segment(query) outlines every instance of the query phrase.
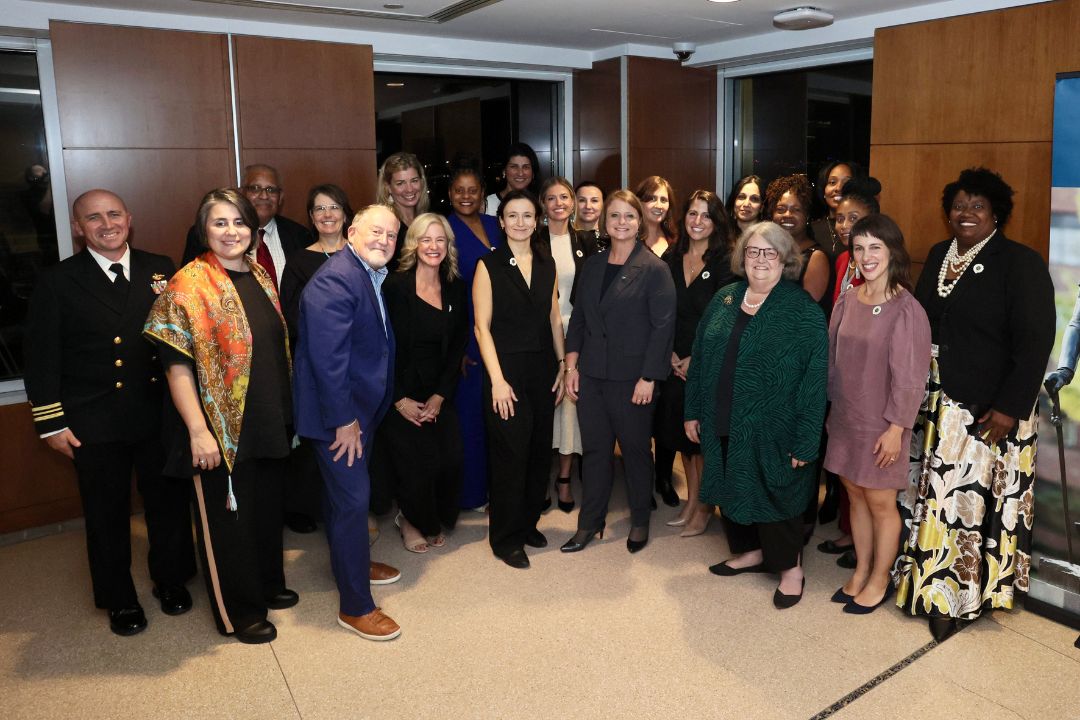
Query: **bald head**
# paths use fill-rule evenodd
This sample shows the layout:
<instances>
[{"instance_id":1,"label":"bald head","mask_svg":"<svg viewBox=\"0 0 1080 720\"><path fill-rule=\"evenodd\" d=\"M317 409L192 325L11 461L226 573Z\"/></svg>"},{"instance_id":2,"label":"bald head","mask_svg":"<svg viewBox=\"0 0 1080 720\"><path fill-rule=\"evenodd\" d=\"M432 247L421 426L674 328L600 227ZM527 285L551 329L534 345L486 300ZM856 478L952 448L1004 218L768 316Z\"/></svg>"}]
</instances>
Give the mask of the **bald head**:
<instances>
[{"instance_id":1,"label":"bald head","mask_svg":"<svg viewBox=\"0 0 1080 720\"><path fill-rule=\"evenodd\" d=\"M378 269L384 267L394 254L400 222L389 206L377 204L368 206L357 213L348 231L348 240L353 249L371 268Z\"/></svg>"},{"instance_id":2,"label":"bald head","mask_svg":"<svg viewBox=\"0 0 1080 720\"><path fill-rule=\"evenodd\" d=\"M131 223L131 216L123 200L113 192L101 189L94 189L82 194L75 199L72 209L72 231L74 236L83 239L87 246L112 261L118 261L126 252Z\"/></svg>"}]
</instances>

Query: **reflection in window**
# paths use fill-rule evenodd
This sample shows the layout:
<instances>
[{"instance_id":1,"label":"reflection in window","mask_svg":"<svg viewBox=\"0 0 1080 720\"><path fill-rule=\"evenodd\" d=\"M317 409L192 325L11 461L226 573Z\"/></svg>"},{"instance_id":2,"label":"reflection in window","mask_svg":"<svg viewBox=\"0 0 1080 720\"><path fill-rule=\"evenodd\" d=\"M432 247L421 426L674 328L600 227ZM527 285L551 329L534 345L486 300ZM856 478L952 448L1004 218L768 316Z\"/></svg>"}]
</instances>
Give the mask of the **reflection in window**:
<instances>
[{"instance_id":1,"label":"reflection in window","mask_svg":"<svg viewBox=\"0 0 1080 720\"><path fill-rule=\"evenodd\" d=\"M0 156L0 380L16 379L22 375L23 341L22 325L35 280L42 268L56 263L58 259L57 239L35 53L20 51L0 51L0 143L4 149Z\"/></svg>"}]
</instances>

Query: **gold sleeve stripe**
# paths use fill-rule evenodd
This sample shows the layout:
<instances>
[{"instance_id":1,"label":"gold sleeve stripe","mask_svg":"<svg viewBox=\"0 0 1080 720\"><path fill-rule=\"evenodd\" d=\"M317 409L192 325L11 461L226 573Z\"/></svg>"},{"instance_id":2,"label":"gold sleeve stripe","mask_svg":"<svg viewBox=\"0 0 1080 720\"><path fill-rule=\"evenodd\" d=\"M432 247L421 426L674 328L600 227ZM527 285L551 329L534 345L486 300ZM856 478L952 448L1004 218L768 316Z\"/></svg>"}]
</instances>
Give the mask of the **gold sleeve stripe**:
<instances>
[{"instance_id":1,"label":"gold sleeve stripe","mask_svg":"<svg viewBox=\"0 0 1080 720\"><path fill-rule=\"evenodd\" d=\"M49 404L33 407L33 412L37 413L51 411L60 407L62 403L58 402Z\"/></svg>"},{"instance_id":2,"label":"gold sleeve stripe","mask_svg":"<svg viewBox=\"0 0 1080 720\"><path fill-rule=\"evenodd\" d=\"M65 416L63 410L52 414L41 416L35 416L34 419L35 422L40 422L57 418Z\"/></svg>"}]
</instances>

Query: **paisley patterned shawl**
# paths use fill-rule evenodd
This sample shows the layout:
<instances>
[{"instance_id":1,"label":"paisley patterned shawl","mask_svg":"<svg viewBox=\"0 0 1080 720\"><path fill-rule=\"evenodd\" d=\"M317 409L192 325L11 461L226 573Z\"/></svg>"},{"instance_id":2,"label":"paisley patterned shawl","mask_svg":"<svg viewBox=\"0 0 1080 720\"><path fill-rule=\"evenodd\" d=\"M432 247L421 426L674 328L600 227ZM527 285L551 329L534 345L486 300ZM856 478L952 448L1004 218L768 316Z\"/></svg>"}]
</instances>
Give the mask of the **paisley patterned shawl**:
<instances>
[{"instance_id":1,"label":"paisley patterned shawl","mask_svg":"<svg viewBox=\"0 0 1080 720\"><path fill-rule=\"evenodd\" d=\"M236 456L252 361L252 337L246 314L232 281L216 256L211 252L206 252L178 271L153 306L144 328L145 335L172 347L194 361L202 407L222 450L226 465L231 473ZM280 315L281 311L279 300L267 271L246 257L252 273Z\"/></svg>"}]
</instances>

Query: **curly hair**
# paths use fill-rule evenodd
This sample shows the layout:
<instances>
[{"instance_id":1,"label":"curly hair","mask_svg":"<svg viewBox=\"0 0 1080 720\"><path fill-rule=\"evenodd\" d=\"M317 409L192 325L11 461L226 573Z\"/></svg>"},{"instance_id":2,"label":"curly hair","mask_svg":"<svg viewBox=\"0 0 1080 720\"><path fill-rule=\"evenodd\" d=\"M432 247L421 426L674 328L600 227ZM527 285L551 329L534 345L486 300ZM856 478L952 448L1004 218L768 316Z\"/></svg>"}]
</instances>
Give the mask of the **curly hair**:
<instances>
[{"instance_id":1,"label":"curly hair","mask_svg":"<svg viewBox=\"0 0 1080 720\"><path fill-rule=\"evenodd\" d=\"M962 191L970 195L977 195L987 199L999 227L1004 228L1010 217L1013 209L1013 189L1003 180L999 174L985 167L964 169L957 180L946 185L942 195L942 208L947 218L957 194Z\"/></svg>"},{"instance_id":2,"label":"curly hair","mask_svg":"<svg viewBox=\"0 0 1080 720\"><path fill-rule=\"evenodd\" d=\"M794 174L778 178L769 184L766 190L765 197L766 212L765 217L770 220L774 214L780 199L785 193L791 192L799 202L808 220L812 209L813 190L806 174Z\"/></svg>"},{"instance_id":3,"label":"curly hair","mask_svg":"<svg viewBox=\"0 0 1080 720\"><path fill-rule=\"evenodd\" d=\"M874 214L880 213L880 205L877 197L882 191L881 184L877 179L869 176L853 177L844 185L841 195L842 201L851 200L865 205L870 212Z\"/></svg>"}]
</instances>

